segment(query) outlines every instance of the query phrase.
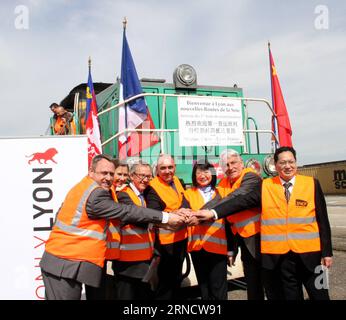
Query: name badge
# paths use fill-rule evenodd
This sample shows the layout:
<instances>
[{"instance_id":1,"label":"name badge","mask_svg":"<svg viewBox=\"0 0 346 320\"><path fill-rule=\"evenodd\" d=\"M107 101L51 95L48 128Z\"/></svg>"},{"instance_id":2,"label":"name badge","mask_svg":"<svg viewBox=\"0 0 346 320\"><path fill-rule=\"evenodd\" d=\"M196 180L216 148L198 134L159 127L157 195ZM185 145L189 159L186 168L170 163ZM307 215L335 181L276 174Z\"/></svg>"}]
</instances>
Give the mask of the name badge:
<instances>
[{"instance_id":1,"label":"name badge","mask_svg":"<svg viewBox=\"0 0 346 320\"><path fill-rule=\"evenodd\" d=\"M308 203L307 201L299 199L296 199L296 206L299 207L307 207Z\"/></svg>"}]
</instances>

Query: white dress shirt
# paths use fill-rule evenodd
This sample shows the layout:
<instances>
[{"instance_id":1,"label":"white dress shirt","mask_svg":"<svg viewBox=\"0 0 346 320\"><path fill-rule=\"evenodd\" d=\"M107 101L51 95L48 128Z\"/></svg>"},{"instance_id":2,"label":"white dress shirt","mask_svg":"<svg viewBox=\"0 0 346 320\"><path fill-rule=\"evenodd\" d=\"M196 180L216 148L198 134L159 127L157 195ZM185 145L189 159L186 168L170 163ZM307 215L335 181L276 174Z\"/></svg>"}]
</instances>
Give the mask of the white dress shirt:
<instances>
[{"instance_id":1,"label":"white dress shirt","mask_svg":"<svg viewBox=\"0 0 346 320\"><path fill-rule=\"evenodd\" d=\"M284 190L285 190L284 184L290 182L291 184L291 185L288 189L289 193L292 194L293 189L295 182L295 177L296 179L295 175L291 180L287 181L283 180L280 176L280 181Z\"/></svg>"}]
</instances>

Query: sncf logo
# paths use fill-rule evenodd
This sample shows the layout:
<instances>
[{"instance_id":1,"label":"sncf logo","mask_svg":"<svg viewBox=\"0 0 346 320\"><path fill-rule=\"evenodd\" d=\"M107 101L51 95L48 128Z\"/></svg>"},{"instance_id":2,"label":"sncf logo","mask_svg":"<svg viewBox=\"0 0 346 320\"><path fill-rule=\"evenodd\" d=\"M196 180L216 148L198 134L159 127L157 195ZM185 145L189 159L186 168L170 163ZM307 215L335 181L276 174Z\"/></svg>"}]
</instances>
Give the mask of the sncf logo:
<instances>
[{"instance_id":1,"label":"sncf logo","mask_svg":"<svg viewBox=\"0 0 346 320\"><path fill-rule=\"evenodd\" d=\"M40 161L44 161L44 164L47 164L47 161L51 161L57 164L57 162L53 159L54 157L58 152L55 148L50 148L45 151L46 152L41 153L41 152L34 153L29 156L25 156L28 158L32 157L28 162L28 164L32 164L30 163L36 160L41 164L43 163Z\"/></svg>"}]
</instances>

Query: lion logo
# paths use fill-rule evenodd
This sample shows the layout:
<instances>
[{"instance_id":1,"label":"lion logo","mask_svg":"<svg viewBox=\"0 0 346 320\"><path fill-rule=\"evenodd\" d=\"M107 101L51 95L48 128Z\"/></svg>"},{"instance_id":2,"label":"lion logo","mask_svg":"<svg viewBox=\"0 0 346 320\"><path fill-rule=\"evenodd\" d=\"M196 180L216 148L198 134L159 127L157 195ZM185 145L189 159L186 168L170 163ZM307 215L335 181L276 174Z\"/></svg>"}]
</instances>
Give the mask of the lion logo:
<instances>
[{"instance_id":1,"label":"lion logo","mask_svg":"<svg viewBox=\"0 0 346 320\"><path fill-rule=\"evenodd\" d=\"M31 162L37 160L41 165L43 160L45 165L46 163L47 165L47 161L51 161L57 164L57 162L52 158L59 152L54 148L50 148L45 151L46 152L41 153L41 152L34 153L29 156L25 156L28 157L32 157L28 162L28 164L31 164Z\"/></svg>"}]
</instances>

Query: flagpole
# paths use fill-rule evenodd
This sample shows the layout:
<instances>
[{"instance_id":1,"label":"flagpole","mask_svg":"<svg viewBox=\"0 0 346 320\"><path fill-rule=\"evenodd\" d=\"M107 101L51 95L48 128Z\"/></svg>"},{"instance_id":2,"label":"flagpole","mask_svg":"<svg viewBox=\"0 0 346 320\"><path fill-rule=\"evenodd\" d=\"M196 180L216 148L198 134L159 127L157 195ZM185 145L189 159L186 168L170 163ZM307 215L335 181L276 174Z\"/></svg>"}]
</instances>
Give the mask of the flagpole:
<instances>
[{"instance_id":1,"label":"flagpole","mask_svg":"<svg viewBox=\"0 0 346 320\"><path fill-rule=\"evenodd\" d=\"M126 31L127 22L127 18L125 17L124 16L123 23L123 42L124 44L124 39ZM128 127L127 114L127 104L126 102L124 106L125 116L125 129L126 131ZM125 131L125 135L126 143L125 147L126 153L126 157L127 159L128 151L128 142L127 144L128 133L129 132ZM123 53L124 51L124 46L122 51ZM122 83L124 84L123 80L125 79L122 79ZM126 99L126 97L123 97L123 99ZM126 75L122 74L123 77ZM122 64L124 63L123 61Z\"/></svg>"},{"instance_id":2,"label":"flagpole","mask_svg":"<svg viewBox=\"0 0 346 320\"><path fill-rule=\"evenodd\" d=\"M268 54L269 58L270 74L271 89L272 103L272 109L274 110L275 116L273 114L272 119L272 125L274 134L276 135L277 132L276 127L277 129L276 118L276 113L274 103L273 83L273 79L272 75L273 71L271 61L271 56L270 43L268 40ZM274 138L274 143L272 143L272 152L274 152L277 147L277 144L275 136Z\"/></svg>"}]
</instances>

